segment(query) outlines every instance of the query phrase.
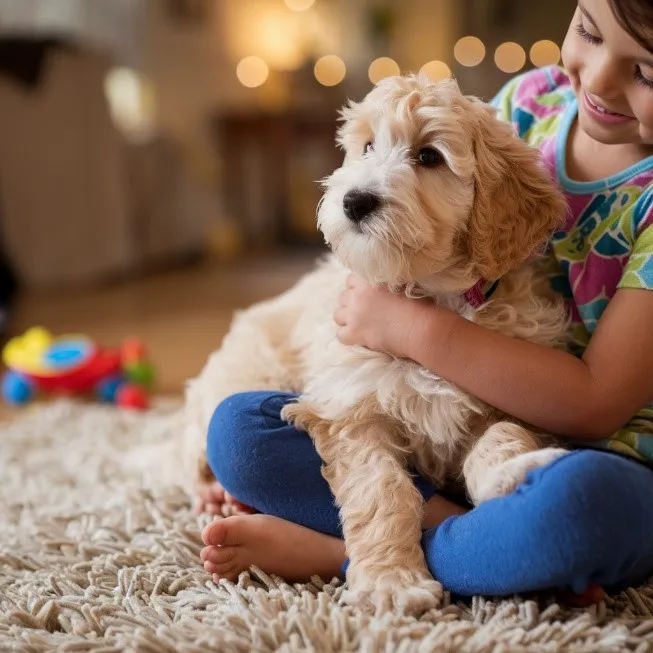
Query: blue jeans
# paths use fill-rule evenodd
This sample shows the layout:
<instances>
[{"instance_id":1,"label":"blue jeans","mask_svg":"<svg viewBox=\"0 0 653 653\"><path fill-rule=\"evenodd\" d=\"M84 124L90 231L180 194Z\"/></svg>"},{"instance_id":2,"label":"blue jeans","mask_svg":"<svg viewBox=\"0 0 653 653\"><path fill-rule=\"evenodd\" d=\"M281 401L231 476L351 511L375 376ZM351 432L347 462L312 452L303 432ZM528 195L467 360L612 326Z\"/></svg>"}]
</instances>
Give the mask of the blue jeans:
<instances>
[{"instance_id":1,"label":"blue jeans","mask_svg":"<svg viewBox=\"0 0 653 653\"><path fill-rule=\"evenodd\" d=\"M429 570L448 590L458 595L500 595L568 587L581 594L591 582L612 590L643 583L653 572L653 470L633 460L595 450L577 450L545 467L533 471L513 494L484 503L462 516L452 516L437 527L424 532L422 543ZM257 510L336 537L342 537L339 513L328 485L321 475L321 461L309 436L280 420L280 410L294 395L275 392L247 392L228 397L215 411L208 432L208 461L217 479L234 497ZM423 479L416 479L416 485L426 500L438 490Z\"/></svg>"}]
</instances>

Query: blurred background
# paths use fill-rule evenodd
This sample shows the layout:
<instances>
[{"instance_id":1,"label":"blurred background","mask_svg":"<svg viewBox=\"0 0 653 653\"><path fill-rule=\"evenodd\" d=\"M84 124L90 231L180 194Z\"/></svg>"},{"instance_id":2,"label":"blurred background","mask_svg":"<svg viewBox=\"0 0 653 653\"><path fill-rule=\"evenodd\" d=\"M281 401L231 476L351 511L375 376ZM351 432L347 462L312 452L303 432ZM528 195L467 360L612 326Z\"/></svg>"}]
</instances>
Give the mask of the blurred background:
<instances>
[{"instance_id":1,"label":"blurred background","mask_svg":"<svg viewBox=\"0 0 653 653\"><path fill-rule=\"evenodd\" d=\"M339 165L342 155L334 146L337 110L348 98L359 99L383 76L422 69L435 78L456 75L464 91L488 99L515 73L559 61L559 50L575 4L569 0L225 0L0 0L0 326L3 338L40 324L57 333L82 332L109 346L130 334L143 337L159 370L159 390L164 393L178 393L185 379L197 373L228 327L233 311L287 288L310 267L323 246L315 225L315 209L321 193L317 181Z\"/></svg>"}]
</instances>

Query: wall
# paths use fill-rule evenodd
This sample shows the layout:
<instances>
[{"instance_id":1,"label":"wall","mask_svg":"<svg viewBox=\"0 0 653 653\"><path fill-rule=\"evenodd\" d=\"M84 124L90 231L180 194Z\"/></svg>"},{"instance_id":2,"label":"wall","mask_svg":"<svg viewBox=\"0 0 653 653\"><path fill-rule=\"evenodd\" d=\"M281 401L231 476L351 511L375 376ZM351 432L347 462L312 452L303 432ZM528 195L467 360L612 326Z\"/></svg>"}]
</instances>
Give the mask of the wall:
<instances>
[{"instance_id":1,"label":"wall","mask_svg":"<svg viewBox=\"0 0 653 653\"><path fill-rule=\"evenodd\" d=\"M0 32L17 32L47 35L61 35L80 39L88 44L108 50L114 58L134 66L139 64L142 33L145 22L145 0L0 0Z\"/></svg>"},{"instance_id":2,"label":"wall","mask_svg":"<svg viewBox=\"0 0 653 653\"><path fill-rule=\"evenodd\" d=\"M27 88L0 76L0 104L3 118L0 122L0 195L2 199L2 241L19 277L26 285L45 287L83 282L124 272L134 263L135 254L132 233L131 206L125 183L125 152L123 143L111 121L102 89L102 81L112 63L106 55L89 52L77 53L59 51L51 54L42 83L37 88Z\"/></svg>"},{"instance_id":3,"label":"wall","mask_svg":"<svg viewBox=\"0 0 653 653\"><path fill-rule=\"evenodd\" d=\"M499 71L493 62L494 50L503 41L513 41L519 43L525 50L527 55L533 42L545 39L551 40L561 46L575 6L567 0L548 0L544 2L525 2L525 0L460 0L461 16L461 26L464 34L475 35L483 40L487 48L486 58L479 66L472 68L456 67L455 71L463 89L467 92L489 99L498 91L501 86L514 75ZM531 65L528 61L524 71Z\"/></svg>"},{"instance_id":4,"label":"wall","mask_svg":"<svg viewBox=\"0 0 653 653\"><path fill-rule=\"evenodd\" d=\"M248 54L260 55L272 61L276 51L279 67L291 68L296 52L317 56L335 52L347 62L348 75L336 98L360 97L371 87L366 68L375 56L389 54L397 59L403 70L415 70L428 60L445 58L452 50L458 30L457 0L411 0L402 3L394 38L386 52L374 52L366 28L366 12L372 0L319 0L309 12L294 14L286 9L281 0L220 0L215 2L208 21L203 27L184 27L170 19L161 0L149 0L144 69L157 88L159 119L164 128L172 133L185 149L195 175L207 183L216 177L216 164L208 117L215 110L289 103L293 98L284 97L282 76L270 80L259 89L247 89L238 82L235 71L237 61ZM284 42L299 42L298 48L284 46Z\"/></svg>"}]
</instances>

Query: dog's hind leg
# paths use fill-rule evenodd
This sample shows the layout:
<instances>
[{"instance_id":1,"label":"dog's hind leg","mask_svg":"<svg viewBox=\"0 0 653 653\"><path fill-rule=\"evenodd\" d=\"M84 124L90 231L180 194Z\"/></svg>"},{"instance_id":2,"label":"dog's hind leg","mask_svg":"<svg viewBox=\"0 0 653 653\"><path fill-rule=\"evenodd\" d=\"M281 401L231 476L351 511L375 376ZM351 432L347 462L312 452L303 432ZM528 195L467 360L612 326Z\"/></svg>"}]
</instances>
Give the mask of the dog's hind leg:
<instances>
[{"instance_id":1,"label":"dog's hind leg","mask_svg":"<svg viewBox=\"0 0 653 653\"><path fill-rule=\"evenodd\" d=\"M220 348L210 356L199 376L187 383L184 411L183 435L177 455L177 459L181 458L181 464L177 464L179 477L170 480L184 485L191 496L214 481L206 456L206 440L209 423L216 408L228 396L241 392L254 390L295 391L301 389L301 373L299 363L299 354L290 345L288 335L301 310L299 300L293 304L290 293L287 297L274 299L253 307L237 315Z\"/></svg>"},{"instance_id":2,"label":"dog's hind leg","mask_svg":"<svg viewBox=\"0 0 653 653\"><path fill-rule=\"evenodd\" d=\"M524 481L527 474L534 469L548 464L569 452L557 447L543 447L544 439L518 424L507 422L500 422L490 427L479 439L464 461L463 472L468 494L475 505L496 497L511 493Z\"/></svg>"}]
</instances>

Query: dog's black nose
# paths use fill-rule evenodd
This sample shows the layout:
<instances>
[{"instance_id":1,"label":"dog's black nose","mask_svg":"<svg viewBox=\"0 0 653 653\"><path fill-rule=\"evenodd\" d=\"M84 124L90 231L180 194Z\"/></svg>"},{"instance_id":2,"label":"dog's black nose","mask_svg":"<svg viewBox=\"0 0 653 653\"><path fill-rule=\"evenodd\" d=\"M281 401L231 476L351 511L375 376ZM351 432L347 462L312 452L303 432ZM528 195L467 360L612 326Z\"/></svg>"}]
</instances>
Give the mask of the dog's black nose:
<instances>
[{"instance_id":1,"label":"dog's black nose","mask_svg":"<svg viewBox=\"0 0 653 653\"><path fill-rule=\"evenodd\" d=\"M347 192L343 199L343 207L345 215L352 221L357 223L362 221L376 210L381 205L381 198L377 195L369 191L355 189Z\"/></svg>"}]
</instances>

